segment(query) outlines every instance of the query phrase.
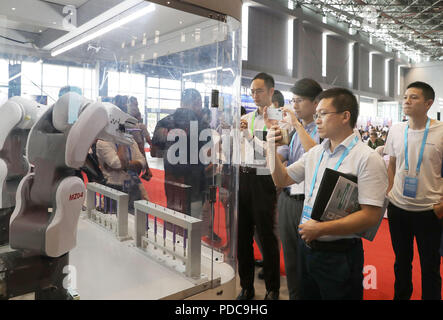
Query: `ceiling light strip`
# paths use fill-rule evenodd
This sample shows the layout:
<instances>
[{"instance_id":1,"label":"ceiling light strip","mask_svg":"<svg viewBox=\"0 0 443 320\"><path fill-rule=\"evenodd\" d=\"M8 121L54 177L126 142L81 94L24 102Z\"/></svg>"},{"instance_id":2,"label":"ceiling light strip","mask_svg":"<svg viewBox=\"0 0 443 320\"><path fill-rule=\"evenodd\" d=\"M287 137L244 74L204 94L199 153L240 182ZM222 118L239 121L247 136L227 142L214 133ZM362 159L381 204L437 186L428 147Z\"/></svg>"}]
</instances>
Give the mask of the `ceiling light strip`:
<instances>
[{"instance_id":1,"label":"ceiling light strip","mask_svg":"<svg viewBox=\"0 0 443 320\"><path fill-rule=\"evenodd\" d=\"M123 17L117 16L113 18L113 22L103 27L97 27L96 30L91 33L87 34L83 34L77 37L78 39L65 45L62 45L51 52L51 56L56 56L72 49L80 45L92 40L105 34L132 21L133 21L155 10L155 4L151 4L141 9L136 11L135 11L130 14Z\"/></svg>"}]
</instances>

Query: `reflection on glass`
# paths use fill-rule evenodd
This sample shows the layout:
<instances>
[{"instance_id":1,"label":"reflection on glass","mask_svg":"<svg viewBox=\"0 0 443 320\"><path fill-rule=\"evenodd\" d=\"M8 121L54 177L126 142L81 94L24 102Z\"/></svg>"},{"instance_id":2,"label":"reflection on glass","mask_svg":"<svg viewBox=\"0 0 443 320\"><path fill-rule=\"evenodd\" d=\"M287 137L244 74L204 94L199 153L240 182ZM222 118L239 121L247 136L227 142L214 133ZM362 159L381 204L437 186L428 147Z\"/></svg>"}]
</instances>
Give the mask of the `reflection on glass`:
<instances>
[{"instance_id":1,"label":"reflection on glass","mask_svg":"<svg viewBox=\"0 0 443 320\"><path fill-rule=\"evenodd\" d=\"M46 127L52 126L51 115L61 92L79 92L89 102L85 109L71 105L64 112L71 119L68 128L80 118L82 113L96 102L103 104L111 103L133 117L133 124L117 129L133 136L133 142L129 147L99 138L92 145L87 159L96 160L96 170L104 175L99 178L83 167L75 173L87 183L96 182L115 192L129 193L129 213L135 213L134 201L147 200L159 208L164 207L184 214L187 225L200 221L201 273L197 278L174 280L175 286L188 288L205 282L216 280L211 286L231 280L235 275L235 247L237 175L231 160L234 147L231 143L240 109L240 23L229 16L226 23L145 1L138 2L126 1L118 2L89 0L78 6L74 0L69 12L75 13L75 18L48 10L54 5L35 0L35 13L46 12L39 24L19 24L14 14L0 18L4 23L29 34L30 42L2 40L0 44L0 90L2 103L8 98L19 96L38 102L48 110ZM120 246L121 242L104 242L108 249L101 249L96 236L103 230L80 219L78 223L77 245L69 254L69 263L77 268L77 289L84 298L96 299L111 298L158 298L174 295L173 290L148 288L154 279L164 277L164 287L171 283L164 270L147 270L148 261L128 256L129 246ZM193 265L191 231L167 218L148 214L145 227L146 252L152 245L150 236L153 231L165 243L159 253L166 260L176 246L185 248L182 255L172 258ZM113 198L103 190L94 192L95 198L92 204L96 217L108 231L118 235L122 226L116 215L118 196ZM114 258L124 264L118 272L123 280L110 292L105 285L107 272L99 267L115 264ZM56 158L64 159L63 150L57 150L50 145L45 161L52 166ZM128 234L135 234L135 214L128 216ZM182 273L181 264L173 261L168 267ZM212 102L213 90L218 90L220 100ZM55 128L49 134L59 134L63 130ZM148 287L141 293L137 289L140 285ZM176 240L170 248L166 243L172 239ZM118 290L126 292L127 296L118 296ZM55 209L48 207L48 212L55 214ZM159 135L158 128L163 128L163 136ZM221 140L228 142L222 146Z\"/></svg>"}]
</instances>

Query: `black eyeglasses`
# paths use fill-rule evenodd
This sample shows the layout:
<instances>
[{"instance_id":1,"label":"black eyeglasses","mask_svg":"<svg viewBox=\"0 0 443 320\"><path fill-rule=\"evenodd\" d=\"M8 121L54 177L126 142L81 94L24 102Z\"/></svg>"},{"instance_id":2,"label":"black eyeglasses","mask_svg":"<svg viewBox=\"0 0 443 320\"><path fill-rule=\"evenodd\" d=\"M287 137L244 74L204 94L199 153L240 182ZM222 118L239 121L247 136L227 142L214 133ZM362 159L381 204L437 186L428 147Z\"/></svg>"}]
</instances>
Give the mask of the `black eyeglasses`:
<instances>
[{"instance_id":1,"label":"black eyeglasses","mask_svg":"<svg viewBox=\"0 0 443 320\"><path fill-rule=\"evenodd\" d=\"M263 89L251 89L250 91L250 95L252 96L256 94L258 95L263 93L266 91Z\"/></svg>"},{"instance_id":2,"label":"black eyeglasses","mask_svg":"<svg viewBox=\"0 0 443 320\"><path fill-rule=\"evenodd\" d=\"M345 111L337 112L325 112L323 111L319 113L315 113L313 116L315 122L318 119L322 119L328 114L333 114L342 113Z\"/></svg>"}]
</instances>

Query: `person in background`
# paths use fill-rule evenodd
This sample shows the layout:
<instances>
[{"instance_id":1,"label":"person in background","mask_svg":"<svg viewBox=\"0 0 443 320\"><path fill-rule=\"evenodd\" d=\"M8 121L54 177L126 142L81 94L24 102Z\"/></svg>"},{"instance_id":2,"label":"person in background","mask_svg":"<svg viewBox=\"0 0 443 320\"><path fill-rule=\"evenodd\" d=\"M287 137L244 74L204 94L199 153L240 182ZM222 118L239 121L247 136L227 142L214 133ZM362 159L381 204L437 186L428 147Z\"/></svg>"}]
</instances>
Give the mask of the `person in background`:
<instances>
[{"instance_id":1,"label":"person in background","mask_svg":"<svg viewBox=\"0 0 443 320\"><path fill-rule=\"evenodd\" d=\"M145 149L145 143L148 143L151 147L152 142L148 131L145 124L143 123L140 111L139 111L137 98L133 97L130 97L129 102L128 113L132 116L137 119L138 122L136 128L134 128L129 131L133 137L137 144L141 153L145 156L146 162L147 164L147 159ZM150 169L148 163L146 166L146 170L141 177L142 178L147 181L151 180L152 174Z\"/></svg>"},{"instance_id":2,"label":"person in background","mask_svg":"<svg viewBox=\"0 0 443 320\"><path fill-rule=\"evenodd\" d=\"M382 140L379 138L378 137L377 132L373 130L370 134L370 138L369 138L367 143L370 148L375 149L380 146L383 146L384 144L383 140Z\"/></svg>"},{"instance_id":3,"label":"person in background","mask_svg":"<svg viewBox=\"0 0 443 320\"><path fill-rule=\"evenodd\" d=\"M387 139L388 133L388 131L383 131L381 135L381 138L380 138L383 142L383 144L385 144Z\"/></svg>"},{"instance_id":4,"label":"person in background","mask_svg":"<svg viewBox=\"0 0 443 320\"><path fill-rule=\"evenodd\" d=\"M290 90L293 94L292 103L294 108L284 108L285 112L289 114L291 120L291 124L295 129L290 136L290 144L277 147L277 152L282 162L288 166L300 159L304 153L320 142L318 131L313 117L318 103L315 98L322 92L321 86L314 80L306 78L298 81L295 84ZM304 192L304 183L299 184L295 184L283 189L278 198L277 206L278 210L278 222L280 238L283 246L284 260L289 297L290 301L298 299L296 282L297 270L298 225L299 225L305 197Z\"/></svg>"},{"instance_id":5,"label":"person in background","mask_svg":"<svg viewBox=\"0 0 443 320\"><path fill-rule=\"evenodd\" d=\"M120 109L126 113L128 113L128 96L116 95L113 100L113 104L120 108Z\"/></svg>"},{"instance_id":6,"label":"person in background","mask_svg":"<svg viewBox=\"0 0 443 320\"><path fill-rule=\"evenodd\" d=\"M272 106L272 97L274 93L274 79L266 73L259 73L253 79L251 85L251 94L257 107L256 111L248 113L241 118L240 126L241 132L241 160L238 197L238 254L237 254L241 291L237 298L239 300L249 300L255 296L254 283L254 261L253 240L255 229L262 245L264 276L266 291L265 299L278 300L280 287L280 269L279 242L275 233L276 215L276 189L264 156L266 144L263 140L270 123L265 124L264 108Z\"/></svg>"},{"instance_id":7,"label":"person in background","mask_svg":"<svg viewBox=\"0 0 443 320\"><path fill-rule=\"evenodd\" d=\"M181 107L177 109L171 114L162 119L157 123L152 140L152 145L159 151L155 152L162 157L165 175L165 192L168 208L184 213L203 220L204 222L202 236L207 236L211 239L218 239L218 236L211 234L212 230L209 225L210 219L210 214L204 204L208 189L206 175L207 164L203 163L199 155L201 150L204 145L211 142L203 141L199 141L200 133L204 130L209 128L207 120L205 120L204 113L202 106L202 98L200 92L195 89L185 89L181 95ZM182 148L175 148L178 141L185 141L186 150L179 150ZM196 146L198 150L192 151L191 146ZM168 139L168 135L175 140ZM195 132L195 136L191 135ZM191 140L195 138L197 141Z\"/></svg>"},{"instance_id":8,"label":"person in background","mask_svg":"<svg viewBox=\"0 0 443 320\"><path fill-rule=\"evenodd\" d=\"M442 200L443 194L442 172L443 150L443 123L429 118L427 114L435 100L435 92L429 84L422 82L416 82L409 84L403 98L403 110L409 121L394 124L390 129L384 152L390 156L388 167L389 184L387 195L390 202L388 208L388 218L392 244L395 255L394 271L395 275L394 294L394 300L409 300L413 292L412 274L412 264L414 253L414 237L416 241L420 259L422 283L422 299L441 300L441 282L440 267L441 259L439 251L442 230L443 206Z\"/></svg>"},{"instance_id":9,"label":"person in background","mask_svg":"<svg viewBox=\"0 0 443 320\"><path fill-rule=\"evenodd\" d=\"M285 103L283 94L278 90L274 90L274 93L272 97L272 105L276 108L280 108L284 107Z\"/></svg>"},{"instance_id":10,"label":"person in background","mask_svg":"<svg viewBox=\"0 0 443 320\"><path fill-rule=\"evenodd\" d=\"M147 165L145 156L141 153L135 139L130 146L123 145L101 140L97 140L96 145L96 152L99 163L108 187L109 187L129 194L128 212L134 213L134 201L144 199L149 200L147 192L140 180L139 176ZM123 111L127 110L122 104L120 108Z\"/></svg>"},{"instance_id":11,"label":"person in background","mask_svg":"<svg viewBox=\"0 0 443 320\"><path fill-rule=\"evenodd\" d=\"M366 129L366 131L364 131L362 136L361 137L361 138L363 142L367 142L369 138L369 133Z\"/></svg>"}]
</instances>

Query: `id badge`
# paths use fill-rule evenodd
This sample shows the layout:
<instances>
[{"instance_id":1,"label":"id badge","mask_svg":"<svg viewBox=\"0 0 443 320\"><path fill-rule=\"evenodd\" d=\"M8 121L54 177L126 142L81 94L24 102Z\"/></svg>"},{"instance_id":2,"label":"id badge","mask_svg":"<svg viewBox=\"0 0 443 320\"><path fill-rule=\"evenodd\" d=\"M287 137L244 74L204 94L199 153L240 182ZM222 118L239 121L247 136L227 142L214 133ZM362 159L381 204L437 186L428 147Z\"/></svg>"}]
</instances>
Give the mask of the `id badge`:
<instances>
[{"instance_id":1,"label":"id badge","mask_svg":"<svg viewBox=\"0 0 443 320\"><path fill-rule=\"evenodd\" d=\"M403 196L411 198L415 198L416 196L418 184L418 178L416 177L405 176L405 178L403 190Z\"/></svg>"},{"instance_id":2,"label":"id badge","mask_svg":"<svg viewBox=\"0 0 443 320\"><path fill-rule=\"evenodd\" d=\"M308 205L304 205L303 209L302 216L300 223L301 224L303 224L310 220L311 220L312 209L313 208Z\"/></svg>"}]
</instances>

